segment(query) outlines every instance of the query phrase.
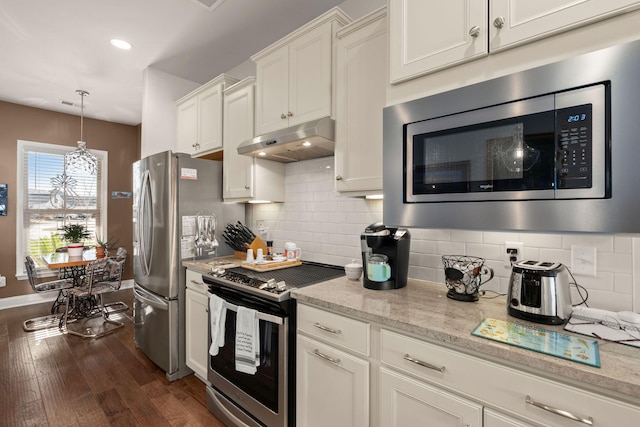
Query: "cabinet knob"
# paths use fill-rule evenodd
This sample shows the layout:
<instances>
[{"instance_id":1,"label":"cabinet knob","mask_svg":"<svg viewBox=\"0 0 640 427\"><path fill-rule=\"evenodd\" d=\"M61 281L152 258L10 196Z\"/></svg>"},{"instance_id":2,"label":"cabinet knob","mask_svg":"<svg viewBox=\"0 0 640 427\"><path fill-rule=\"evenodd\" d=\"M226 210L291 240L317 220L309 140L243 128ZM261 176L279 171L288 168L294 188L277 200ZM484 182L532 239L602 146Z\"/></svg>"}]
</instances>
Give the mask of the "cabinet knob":
<instances>
[{"instance_id":1,"label":"cabinet knob","mask_svg":"<svg viewBox=\"0 0 640 427\"><path fill-rule=\"evenodd\" d=\"M287 117L284 113L282 114L281 115L281 119L283 119L283 120L287 118Z\"/></svg>"},{"instance_id":2,"label":"cabinet knob","mask_svg":"<svg viewBox=\"0 0 640 427\"><path fill-rule=\"evenodd\" d=\"M294 114L290 111L287 113L288 117L292 117L293 115Z\"/></svg>"},{"instance_id":3,"label":"cabinet knob","mask_svg":"<svg viewBox=\"0 0 640 427\"><path fill-rule=\"evenodd\" d=\"M250 188L250 186L246 185L243 187L247 190L251 189Z\"/></svg>"},{"instance_id":4,"label":"cabinet knob","mask_svg":"<svg viewBox=\"0 0 640 427\"><path fill-rule=\"evenodd\" d=\"M480 32L480 28L478 26L474 26L469 30L469 34L470 36L475 38L479 36Z\"/></svg>"},{"instance_id":5,"label":"cabinet knob","mask_svg":"<svg viewBox=\"0 0 640 427\"><path fill-rule=\"evenodd\" d=\"M505 22L504 18L499 16L500 17L495 18L495 19L493 22L494 27L498 28L502 28L504 26Z\"/></svg>"},{"instance_id":6,"label":"cabinet knob","mask_svg":"<svg viewBox=\"0 0 640 427\"><path fill-rule=\"evenodd\" d=\"M340 181L344 178L340 175L337 175L336 178L337 181Z\"/></svg>"}]
</instances>

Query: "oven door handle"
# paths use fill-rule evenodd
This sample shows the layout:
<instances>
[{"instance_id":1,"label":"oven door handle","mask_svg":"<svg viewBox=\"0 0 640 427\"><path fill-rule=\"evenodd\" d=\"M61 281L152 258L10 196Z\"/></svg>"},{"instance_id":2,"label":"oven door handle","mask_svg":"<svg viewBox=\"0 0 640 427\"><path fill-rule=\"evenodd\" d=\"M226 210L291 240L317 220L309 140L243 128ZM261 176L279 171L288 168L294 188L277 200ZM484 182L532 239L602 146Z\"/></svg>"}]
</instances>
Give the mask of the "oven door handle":
<instances>
[{"instance_id":1,"label":"oven door handle","mask_svg":"<svg viewBox=\"0 0 640 427\"><path fill-rule=\"evenodd\" d=\"M281 325L284 323L283 319L280 317L256 311L256 315L259 320L263 320L274 324ZM230 303L226 301L223 302L228 311L229 310L236 312L238 311L238 306Z\"/></svg>"}]
</instances>

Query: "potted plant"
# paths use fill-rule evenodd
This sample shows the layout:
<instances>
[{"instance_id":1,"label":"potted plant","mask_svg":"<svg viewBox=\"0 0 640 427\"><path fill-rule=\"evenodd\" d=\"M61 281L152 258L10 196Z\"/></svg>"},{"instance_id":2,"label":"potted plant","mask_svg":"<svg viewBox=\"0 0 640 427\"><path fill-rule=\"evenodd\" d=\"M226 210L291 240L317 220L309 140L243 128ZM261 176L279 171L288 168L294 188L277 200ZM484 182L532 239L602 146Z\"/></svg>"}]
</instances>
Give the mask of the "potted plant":
<instances>
[{"instance_id":1,"label":"potted plant","mask_svg":"<svg viewBox=\"0 0 640 427\"><path fill-rule=\"evenodd\" d=\"M113 237L105 240L96 233L96 258L102 258L107 255L110 249L117 243L117 239Z\"/></svg>"},{"instance_id":2,"label":"potted plant","mask_svg":"<svg viewBox=\"0 0 640 427\"><path fill-rule=\"evenodd\" d=\"M70 257L77 257L81 256L84 248L84 240L91 236L88 230L83 224L67 224L61 228L61 238L67 242L67 251Z\"/></svg>"}]
</instances>

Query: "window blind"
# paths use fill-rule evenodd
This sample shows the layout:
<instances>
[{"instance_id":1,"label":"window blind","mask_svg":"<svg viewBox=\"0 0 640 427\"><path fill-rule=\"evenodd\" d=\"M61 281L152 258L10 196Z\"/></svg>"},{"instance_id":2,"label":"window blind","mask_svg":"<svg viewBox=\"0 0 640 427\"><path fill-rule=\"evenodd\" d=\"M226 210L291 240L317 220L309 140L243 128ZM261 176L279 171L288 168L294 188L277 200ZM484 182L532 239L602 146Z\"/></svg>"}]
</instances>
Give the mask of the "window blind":
<instances>
[{"instance_id":1,"label":"window blind","mask_svg":"<svg viewBox=\"0 0 640 427\"><path fill-rule=\"evenodd\" d=\"M24 255L30 254L38 259L41 254L53 252L57 248L66 245L59 236L61 226L79 222L87 227L92 237L88 243L94 243L96 230L101 235L102 225L102 191L102 156L98 155L97 175L70 174L65 170L64 154L74 148L49 144L34 143L24 145L22 155L22 170L23 230L17 230L22 233Z\"/></svg>"}]
</instances>

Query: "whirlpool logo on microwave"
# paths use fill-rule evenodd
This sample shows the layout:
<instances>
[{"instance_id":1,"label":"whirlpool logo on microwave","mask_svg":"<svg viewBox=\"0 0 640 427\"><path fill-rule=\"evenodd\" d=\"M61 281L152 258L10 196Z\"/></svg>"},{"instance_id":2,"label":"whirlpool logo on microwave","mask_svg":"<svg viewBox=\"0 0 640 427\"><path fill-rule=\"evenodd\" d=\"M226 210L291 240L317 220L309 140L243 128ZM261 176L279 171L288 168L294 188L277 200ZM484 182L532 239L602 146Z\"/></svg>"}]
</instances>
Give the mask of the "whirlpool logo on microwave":
<instances>
[{"instance_id":1,"label":"whirlpool logo on microwave","mask_svg":"<svg viewBox=\"0 0 640 427\"><path fill-rule=\"evenodd\" d=\"M483 184L479 186L480 189L485 190L492 190L493 188L493 184Z\"/></svg>"}]
</instances>

